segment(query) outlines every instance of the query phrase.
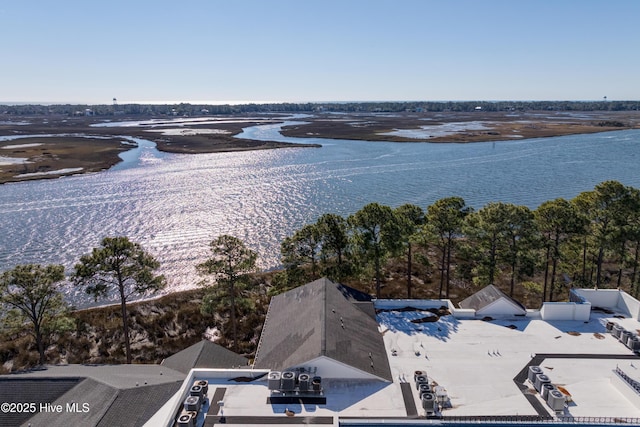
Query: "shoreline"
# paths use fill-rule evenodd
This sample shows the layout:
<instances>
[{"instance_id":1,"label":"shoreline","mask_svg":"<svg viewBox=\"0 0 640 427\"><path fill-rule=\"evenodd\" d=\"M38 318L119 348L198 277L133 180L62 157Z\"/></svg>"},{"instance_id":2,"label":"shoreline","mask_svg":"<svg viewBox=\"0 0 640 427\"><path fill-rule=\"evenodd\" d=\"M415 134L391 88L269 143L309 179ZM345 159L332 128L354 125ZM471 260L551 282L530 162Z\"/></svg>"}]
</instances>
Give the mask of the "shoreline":
<instances>
[{"instance_id":1,"label":"shoreline","mask_svg":"<svg viewBox=\"0 0 640 427\"><path fill-rule=\"evenodd\" d=\"M132 149L131 145L122 144L122 138L97 138L73 136L62 137L52 136L43 137L33 136L32 137L15 139L0 142L0 184L45 179L50 179L79 174L100 172L113 166L122 161L119 154Z\"/></svg>"},{"instance_id":2,"label":"shoreline","mask_svg":"<svg viewBox=\"0 0 640 427\"><path fill-rule=\"evenodd\" d=\"M194 154L217 153L285 148L320 148L321 144L294 143L236 138L246 127L268 124L282 124L287 116L237 114L225 116L179 117L156 116L106 117L39 116L33 117L11 116L0 122L0 135L17 138L0 142L0 184L30 180L51 179L72 175L104 171L121 162L119 154L132 148L129 138L145 139L155 143L159 151L177 154ZM374 113L355 113L349 114L317 113L305 118L305 123L282 127L281 134L288 137L403 143L461 143L509 141L635 129L640 129L640 111L611 111L583 112L534 111L530 112L439 112L382 114Z\"/></svg>"},{"instance_id":3,"label":"shoreline","mask_svg":"<svg viewBox=\"0 0 640 427\"><path fill-rule=\"evenodd\" d=\"M72 119L62 118L37 117L15 119L16 125L12 126L11 121L3 122L0 126L0 137L11 137L7 140L0 139L0 184L46 179L54 179L67 176L105 171L123 161L118 155L138 146L130 140L134 137L154 142L158 151L175 154L194 154L217 153L285 148L319 148L321 144L310 144L252 140L235 138L244 127L265 124L257 121L246 121L215 123L216 128L220 132L207 133L208 128L201 125L185 127L184 130L193 130L193 134L164 134L151 127L142 127L138 128L123 126L103 127L91 126L102 122L81 117ZM272 120L267 123L281 123L282 121Z\"/></svg>"},{"instance_id":4,"label":"shoreline","mask_svg":"<svg viewBox=\"0 0 640 427\"><path fill-rule=\"evenodd\" d=\"M530 112L486 112L410 113L391 115L357 114L350 115L347 120L328 114L302 125L286 126L282 131L283 136L355 140L413 143L460 143L508 141L595 133L621 130L640 129L640 111L613 112L581 112L578 116L575 112L541 111Z\"/></svg>"}]
</instances>

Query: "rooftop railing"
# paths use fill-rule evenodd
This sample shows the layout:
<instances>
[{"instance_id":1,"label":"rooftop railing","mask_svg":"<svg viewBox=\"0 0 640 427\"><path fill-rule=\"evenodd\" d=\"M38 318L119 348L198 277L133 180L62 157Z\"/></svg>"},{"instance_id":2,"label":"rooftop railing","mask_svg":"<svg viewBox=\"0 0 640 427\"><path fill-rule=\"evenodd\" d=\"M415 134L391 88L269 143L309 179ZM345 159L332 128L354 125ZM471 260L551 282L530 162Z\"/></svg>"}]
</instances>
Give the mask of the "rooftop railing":
<instances>
[{"instance_id":1,"label":"rooftop railing","mask_svg":"<svg viewBox=\"0 0 640 427\"><path fill-rule=\"evenodd\" d=\"M519 426L524 427L547 426L558 426L577 425L589 427L595 427L616 425L635 426L640 426L640 417L578 417L570 416L548 417L515 415L513 416L456 416L430 417L433 425L442 426ZM369 427L386 426L404 426L425 425L423 417L411 419L404 418L383 419L371 419L345 418L340 417L339 424L343 426L356 427L365 426Z\"/></svg>"},{"instance_id":2,"label":"rooftop railing","mask_svg":"<svg viewBox=\"0 0 640 427\"><path fill-rule=\"evenodd\" d=\"M618 367L616 367L615 372L619 377L633 388L636 393L640 395L640 382L632 378L628 375L621 369Z\"/></svg>"},{"instance_id":3,"label":"rooftop railing","mask_svg":"<svg viewBox=\"0 0 640 427\"><path fill-rule=\"evenodd\" d=\"M508 424L521 425L565 425L570 424L590 426L612 425L621 424L629 426L640 426L640 417L595 417L573 416L541 417L535 416L447 416L442 418L443 425L451 424L476 425Z\"/></svg>"}]
</instances>

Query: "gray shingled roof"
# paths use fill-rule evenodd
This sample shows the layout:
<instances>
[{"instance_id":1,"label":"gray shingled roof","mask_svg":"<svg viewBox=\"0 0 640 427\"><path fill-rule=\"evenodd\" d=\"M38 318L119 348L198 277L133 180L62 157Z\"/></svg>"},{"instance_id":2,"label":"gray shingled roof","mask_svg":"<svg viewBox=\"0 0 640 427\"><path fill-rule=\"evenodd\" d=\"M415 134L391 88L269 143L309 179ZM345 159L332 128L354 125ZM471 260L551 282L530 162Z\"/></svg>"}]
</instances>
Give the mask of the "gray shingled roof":
<instances>
[{"instance_id":1,"label":"gray shingled roof","mask_svg":"<svg viewBox=\"0 0 640 427\"><path fill-rule=\"evenodd\" d=\"M145 386L133 389L120 390L116 398L98 424L97 427L111 427L115 426L124 427L134 427L143 425L182 387L182 382Z\"/></svg>"},{"instance_id":2,"label":"gray shingled roof","mask_svg":"<svg viewBox=\"0 0 640 427\"><path fill-rule=\"evenodd\" d=\"M460 302L459 306L464 309L474 309L477 311L502 298L506 299L525 312L526 312L526 308L520 303L503 292L497 287L493 285L489 285Z\"/></svg>"},{"instance_id":3,"label":"gray shingled roof","mask_svg":"<svg viewBox=\"0 0 640 427\"><path fill-rule=\"evenodd\" d=\"M64 409L61 413L49 412L30 414L18 420L6 419L0 415L0 425L41 425L49 427L64 426L141 426L164 405L168 399L178 391L182 385L185 375L169 368L157 365L103 365L99 366L79 365L50 366L45 370L28 372L0 377L0 397L9 402L19 398L26 402L39 402L62 405ZM67 412L66 404L78 403L79 412ZM88 404L88 411L83 412L83 404Z\"/></svg>"},{"instance_id":4,"label":"gray shingled roof","mask_svg":"<svg viewBox=\"0 0 640 427\"><path fill-rule=\"evenodd\" d=\"M65 410L59 413L39 413L27 421L34 426L40 425L50 427L86 426L107 427L132 427L141 426L159 410L169 398L175 394L183 384L179 382L144 386L130 389L120 390L88 378L66 393L50 403L62 405ZM74 402L78 404L79 412L67 412L66 405Z\"/></svg>"},{"instance_id":5,"label":"gray shingled roof","mask_svg":"<svg viewBox=\"0 0 640 427\"><path fill-rule=\"evenodd\" d=\"M80 378L53 378L45 380L33 379L28 379L12 376L0 376L0 402L17 403L34 402L39 409L40 403L51 403L77 385L83 380ZM33 414L28 412L0 412L0 426L18 426L27 421Z\"/></svg>"},{"instance_id":6,"label":"gray shingled roof","mask_svg":"<svg viewBox=\"0 0 640 427\"><path fill-rule=\"evenodd\" d=\"M207 340L203 340L165 359L162 363L162 365L180 372L187 374L192 368L229 368L247 366L250 362L245 358L223 347Z\"/></svg>"},{"instance_id":7,"label":"gray shingled roof","mask_svg":"<svg viewBox=\"0 0 640 427\"><path fill-rule=\"evenodd\" d=\"M371 316L371 297L354 289L323 278L273 297L269 307L256 357L254 367L259 368L281 370L304 363L321 356L325 356L360 370L390 381L392 377L382 337L378 329L378 322Z\"/></svg>"},{"instance_id":8,"label":"gray shingled roof","mask_svg":"<svg viewBox=\"0 0 640 427\"><path fill-rule=\"evenodd\" d=\"M77 386L58 398L49 402L55 405L62 405L65 409L61 413L53 412L40 412L28 421L34 426L61 427L72 425L77 425L96 426L107 411L117 396L119 390L99 382L92 379L84 379ZM79 403L81 409L85 403L89 405L89 410L85 412L69 413L66 411L66 404Z\"/></svg>"}]
</instances>

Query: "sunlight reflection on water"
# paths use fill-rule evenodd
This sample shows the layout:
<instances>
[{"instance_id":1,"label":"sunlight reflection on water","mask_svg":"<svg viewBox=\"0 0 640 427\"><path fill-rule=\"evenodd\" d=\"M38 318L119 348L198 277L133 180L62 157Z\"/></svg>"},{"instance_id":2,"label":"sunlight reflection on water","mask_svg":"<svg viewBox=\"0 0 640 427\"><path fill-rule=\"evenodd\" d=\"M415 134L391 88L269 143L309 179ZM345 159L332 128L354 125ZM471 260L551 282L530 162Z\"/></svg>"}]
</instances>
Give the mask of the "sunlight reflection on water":
<instances>
[{"instance_id":1,"label":"sunlight reflection on water","mask_svg":"<svg viewBox=\"0 0 640 427\"><path fill-rule=\"evenodd\" d=\"M558 197L570 198L606 179L616 179L627 185L640 186L640 176L636 173L640 151L640 131L623 131L614 133L494 143L455 144L405 144L318 140L312 138L293 141L321 143L325 146L319 149L297 148L247 152L189 155L159 153L148 145L139 149L138 156L106 172L65 178L4 185L0 186L0 271L24 263L64 263L70 273L75 262L107 235L126 235L159 257L172 289L192 288L200 279L195 272L195 265L207 256L209 241L223 233L236 235L259 253L259 265L263 269L279 266L279 242L296 229L329 211L347 216L373 200L393 206L412 202L424 208L439 198L458 195L477 208L492 200L523 204L534 208L543 201ZM245 135L272 138L278 127L266 126L249 130Z\"/></svg>"}]
</instances>

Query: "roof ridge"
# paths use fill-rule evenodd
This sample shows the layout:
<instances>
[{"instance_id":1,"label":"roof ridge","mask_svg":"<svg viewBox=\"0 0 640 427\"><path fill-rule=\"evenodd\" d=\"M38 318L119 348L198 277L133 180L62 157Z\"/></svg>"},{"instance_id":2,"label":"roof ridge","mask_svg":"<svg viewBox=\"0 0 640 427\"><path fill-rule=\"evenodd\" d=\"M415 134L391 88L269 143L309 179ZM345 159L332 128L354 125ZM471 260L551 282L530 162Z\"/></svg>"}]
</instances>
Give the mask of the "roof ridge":
<instances>
[{"instance_id":1,"label":"roof ridge","mask_svg":"<svg viewBox=\"0 0 640 427\"><path fill-rule=\"evenodd\" d=\"M268 320L269 320L269 314L271 311L272 307L271 302L272 296L263 322L262 329L256 350L253 362L252 367L255 366L256 361L260 360L259 359L259 353L263 343L263 333L266 328Z\"/></svg>"},{"instance_id":2,"label":"roof ridge","mask_svg":"<svg viewBox=\"0 0 640 427\"><path fill-rule=\"evenodd\" d=\"M114 392L110 402L102 408L102 413L99 417L95 425L99 426L101 422L107 414L117 399L120 394L122 389L117 388L97 379L90 377L85 377L85 380L80 382L78 386L86 381L91 382L92 381L103 385L115 391Z\"/></svg>"},{"instance_id":3,"label":"roof ridge","mask_svg":"<svg viewBox=\"0 0 640 427\"><path fill-rule=\"evenodd\" d=\"M205 357L206 345L205 339L201 339L196 345L200 345L199 346L196 356L194 360L194 367L198 364L201 359L201 358Z\"/></svg>"},{"instance_id":4,"label":"roof ridge","mask_svg":"<svg viewBox=\"0 0 640 427\"><path fill-rule=\"evenodd\" d=\"M322 280L322 285L321 283L323 293L322 298L323 298L321 318L320 326L321 330L320 335L321 340L320 353L322 356L326 356L326 333L327 329L326 325L327 321L327 282L332 283L327 277L318 280Z\"/></svg>"},{"instance_id":5,"label":"roof ridge","mask_svg":"<svg viewBox=\"0 0 640 427\"><path fill-rule=\"evenodd\" d=\"M103 412L100 417L97 421L96 426L99 426L102 421L106 416L109 412L109 411L114 404L118 397L121 391L122 390L117 390L117 391L113 396L111 400L108 405L105 405Z\"/></svg>"}]
</instances>

